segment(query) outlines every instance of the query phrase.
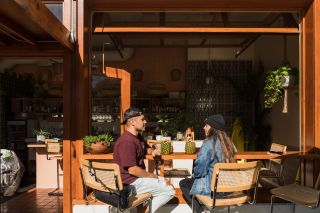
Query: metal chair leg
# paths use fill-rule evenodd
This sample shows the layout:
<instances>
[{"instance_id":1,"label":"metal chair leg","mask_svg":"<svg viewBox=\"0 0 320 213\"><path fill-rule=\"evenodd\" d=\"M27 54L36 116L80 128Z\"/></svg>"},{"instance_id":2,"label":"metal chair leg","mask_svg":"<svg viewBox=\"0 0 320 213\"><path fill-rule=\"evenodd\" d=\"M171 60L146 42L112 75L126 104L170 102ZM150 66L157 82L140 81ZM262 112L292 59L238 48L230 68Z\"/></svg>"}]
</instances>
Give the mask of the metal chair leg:
<instances>
[{"instance_id":1,"label":"metal chair leg","mask_svg":"<svg viewBox=\"0 0 320 213\"><path fill-rule=\"evenodd\" d=\"M227 206L227 212L230 213L230 206Z\"/></svg>"},{"instance_id":2,"label":"metal chair leg","mask_svg":"<svg viewBox=\"0 0 320 213\"><path fill-rule=\"evenodd\" d=\"M192 196L191 209L192 207L192 213L194 213L194 196Z\"/></svg>"},{"instance_id":3,"label":"metal chair leg","mask_svg":"<svg viewBox=\"0 0 320 213\"><path fill-rule=\"evenodd\" d=\"M149 213L152 213L152 198L148 201L149 209Z\"/></svg>"},{"instance_id":4,"label":"metal chair leg","mask_svg":"<svg viewBox=\"0 0 320 213\"><path fill-rule=\"evenodd\" d=\"M295 213L295 203L292 203L292 213Z\"/></svg>"},{"instance_id":5,"label":"metal chair leg","mask_svg":"<svg viewBox=\"0 0 320 213\"><path fill-rule=\"evenodd\" d=\"M270 211L270 213L273 213L273 206L275 197L273 194L271 197Z\"/></svg>"}]
</instances>

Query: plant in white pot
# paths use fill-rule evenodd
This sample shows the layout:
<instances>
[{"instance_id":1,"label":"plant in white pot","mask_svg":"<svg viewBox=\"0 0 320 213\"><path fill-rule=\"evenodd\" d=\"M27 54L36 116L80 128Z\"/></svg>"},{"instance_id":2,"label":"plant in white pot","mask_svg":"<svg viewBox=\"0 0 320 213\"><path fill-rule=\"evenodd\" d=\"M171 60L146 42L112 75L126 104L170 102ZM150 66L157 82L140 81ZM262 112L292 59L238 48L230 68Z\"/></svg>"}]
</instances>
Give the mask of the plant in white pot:
<instances>
[{"instance_id":1,"label":"plant in white pot","mask_svg":"<svg viewBox=\"0 0 320 213\"><path fill-rule=\"evenodd\" d=\"M103 154L107 153L112 152L113 144L114 139L113 138L111 134L100 134L102 135L94 136L90 135L83 138L83 143L85 150L91 153L92 154Z\"/></svg>"},{"instance_id":2,"label":"plant in white pot","mask_svg":"<svg viewBox=\"0 0 320 213\"><path fill-rule=\"evenodd\" d=\"M51 133L44 129L40 129L42 128L38 129L39 130L35 129L33 130L33 134L37 136L36 137L37 143L41 143L40 144L45 142L45 139L49 138L51 135Z\"/></svg>"},{"instance_id":3,"label":"plant in white pot","mask_svg":"<svg viewBox=\"0 0 320 213\"><path fill-rule=\"evenodd\" d=\"M287 89L291 83L290 81L294 81L292 77L290 77L291 68L287 65L284 65L270 71L266 74L264 91L266 91L264 95L265 99L264 104L265 108L272 108L275 103L279 101L282 97L284 94L284 102L283 113L287 113Z\"/></svg>"}]
</instances>

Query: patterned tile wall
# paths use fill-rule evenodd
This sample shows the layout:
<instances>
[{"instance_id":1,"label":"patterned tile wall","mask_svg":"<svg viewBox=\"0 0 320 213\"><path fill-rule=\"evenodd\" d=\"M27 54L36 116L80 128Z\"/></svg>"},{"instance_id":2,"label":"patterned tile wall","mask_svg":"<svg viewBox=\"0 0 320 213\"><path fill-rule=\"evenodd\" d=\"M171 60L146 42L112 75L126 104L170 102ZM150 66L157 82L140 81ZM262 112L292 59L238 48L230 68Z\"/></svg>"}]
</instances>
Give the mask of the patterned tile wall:
<instances>
[{"instance_id":1,"label":"patterned tile wall","mask_svg":"<svg viewBox=\"0 0 320 213\"><path fill-rule=\"evenodd\" d=\"M194 127L196 139L204 139L203 124L203 120L210 115L220 113L225 117L227 132L230 134L234 120L239 115L251 119L253 114L253 103L249 103L243 100L242 100L239 87L243 87L247 82L248 75L252 70L252 61L238 61L212 61L209 63L206 61L196 61L188 62L187 71L187 80L186 84L187 96L187 112L194 123Z\"/></svg>"}]
</instances>

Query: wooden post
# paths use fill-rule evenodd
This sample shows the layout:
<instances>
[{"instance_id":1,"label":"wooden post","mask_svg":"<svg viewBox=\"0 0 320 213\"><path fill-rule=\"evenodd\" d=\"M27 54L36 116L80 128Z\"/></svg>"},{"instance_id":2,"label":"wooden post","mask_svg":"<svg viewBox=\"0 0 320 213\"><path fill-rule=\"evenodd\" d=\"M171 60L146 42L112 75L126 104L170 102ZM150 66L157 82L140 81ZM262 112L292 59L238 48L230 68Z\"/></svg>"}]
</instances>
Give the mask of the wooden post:
<instances>
[{"instance_id":1,"label":"wooden post","mask_svg":"<svg viewBox=\"0 0 320 213\"><path fill-rule=\"evenodd\" d=\"M123 115L124 111L130 107L131 103L131 96L130 92L131 84L131 74L127 71L126 70L109 67L106 67L105 70L106 76L109 77L116 78L121 80L121 97L120 116L120 122L124 121L123 120ZM123 124L121 127L121 133L123 133L125 129L125 127Z\"/></svg>"},{"instance_id":2,"label":"wooden post","mask_svg":"<svg viewBox=\"0 0 320 213\"><path fill-rule=\"evenodd\" d=\"M320 20L315 13L319 12L319 1L315 1L304 11L304 15L302 21L302 62L301 69L302 67L301 76L301 100L300 104L301 112L301 151L308 151L316 146L320 147L319 134L320 128L319 124L320 120L319 121L320 105L319 100L320 94L317 90L320 86L320 76L319 71L320 67L319 50L316 50L320 47L319 42L316 42L316 37L319 37L316 32L320 33L319 32L319 26L315 25L315 20ZM316 43L319 47L317 49Z\"/></svg>"},{"instance_id":3,"label":"wooden post","mask_svg":"<svg viewBox=\"0 0 320 213\"><path fill-rule=\"evenodd\" d=\"M64 212L71 212L71 207L72 209L71 202L72 204L71 189L72 189L71 174L72 170L71 169L72 165L71 164L71 155L73 148L71 144L73 132L72 123L73 116L72 111L73 111L72 106L73 106L72 99L72 92L73 94L72 85L73 87L72 78L73 74L75 70L72 67L72 54L66 54L63 59L64 62L63 71L63 127L64 140L63 141L63 183L64 187L63 189L64 193L63 198L63 206Z\"/></svg>"},{"instance_id":4,"label":"wooden post","mask_svg":"<svg viewBox=\"0 0 320 213\"><path fill-rule=\"evenodd\" d=\"M315 20L314 28L314 37L315 35L314 42L315 42L314 47L314 58L315 62L314 77L314 88L315 94L314 107L315 119L314 123L315 129L315 142L314 146L317 148L320 148L320 40L319 42L320 36L320 25L319 27L320 21L320 1L318 0L314 0L314 11L315 9L314 16L314 22Z\"/></svg>"},{"instance_id":5,"label":"wooden post","mask_svg":"<svg viewBox=\"0 0 320 213\"><path fill-rule=\"evenodd\" d=\"M84 1L85 0L78 0L75 14L77 14L77 30L76 41L77 47L70 60L65 61L64 80L64 112L65 116L64 121L64 132L64 158L64 195L63 212L66 213L72 212L72 201L75 199L82 199L82 191L83 191L81 178L79 170L79 160L83 154L83 144L82 139L89 131L89 115L90 109L89 105L91 88L90 90L91 75L89 67L88 50L89 39L87 30L88 28L89 18Z\"/></svg>"}]
</instances>

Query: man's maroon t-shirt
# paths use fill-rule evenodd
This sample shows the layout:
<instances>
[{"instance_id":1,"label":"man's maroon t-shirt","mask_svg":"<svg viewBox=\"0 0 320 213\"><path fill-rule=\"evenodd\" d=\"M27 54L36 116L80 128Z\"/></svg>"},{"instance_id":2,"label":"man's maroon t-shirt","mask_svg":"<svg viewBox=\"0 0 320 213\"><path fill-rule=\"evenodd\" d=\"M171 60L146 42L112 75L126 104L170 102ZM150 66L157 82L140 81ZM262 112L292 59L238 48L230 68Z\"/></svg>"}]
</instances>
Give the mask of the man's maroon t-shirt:
<instances>
[{"instance_id":1,"label":"man's maroon t-shirt","mask_svg":"<svg viewBox=\"0 0 320 213\"><path fill-rule=\"evenodd\" d=\"M130 174L129 175L128 168L130 167L137 166L143 169L145 169L144 159L145 157L145 146L144 141L140 140L139 137L136 136L127 131L125 131L118 139L115 144L113 156L113 161L119 165L123 184L130 184L135 181L137 177Z\"/></svg>"}]
</instances>

